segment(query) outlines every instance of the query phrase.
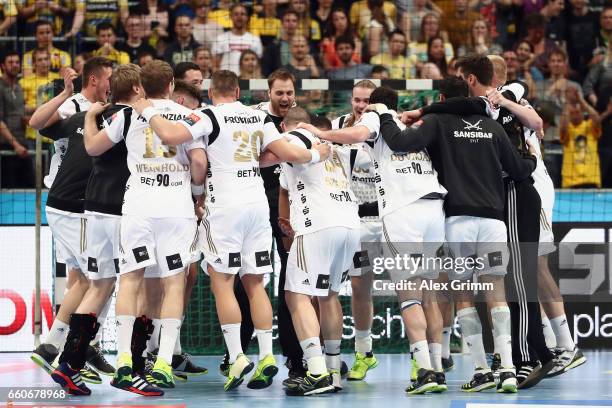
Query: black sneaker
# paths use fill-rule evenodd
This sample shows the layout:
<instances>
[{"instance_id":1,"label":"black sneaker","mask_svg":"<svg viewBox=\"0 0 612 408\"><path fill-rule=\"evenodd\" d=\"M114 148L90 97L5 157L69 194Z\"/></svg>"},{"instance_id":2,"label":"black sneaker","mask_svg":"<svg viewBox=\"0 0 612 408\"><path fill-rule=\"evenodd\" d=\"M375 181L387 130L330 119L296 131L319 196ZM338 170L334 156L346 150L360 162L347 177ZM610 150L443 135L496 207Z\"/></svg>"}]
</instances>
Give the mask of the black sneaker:
<instances>
[{"instance_id":1,"label":"black sneaker","mask_svg":"<svg viewBox=\"0 0 612 408\"><path fill-rule=\"evenodd\" d=\"M229 360L229 355L226 351L219 367L219 372L223 377L227 377L229 374L230 365Z\"/></svg>"},{"instance_id":2,"label":"black sneaker","mask_svg":"<svg viewBox=\"0 0 612 408\"><path fill-rule=\"evenodd\" d=\"M303 363L297 364L293 363L290 359L286 359L285 365L288 369L288 377L282 383L284 387L291 387L296 385L298 381L297 380L301 379L306 376L307 372L306 368L305 368Z\"/></svg>"},{"instance_id":3,"label":"black sneaker","mask_svg":"<svg viewBox=\"0 0 612 408\"><path fill-rule=\"evenodd\" d=\"M327 373L316 376L307 371L305 376L295 380L294 385L285 389L286 395L291 396L304 396L327 393L335 392L335 388L332 384L331 375Z\"/></svg>"},{"instance_id":4,"label":"black sneaker","mask_svg":"<svg viewBox=\"0 0 612 408\"><path fill-rule=\"evenodd\" d=\"M423 394L427 392L435 392L438 388L437 378L435 373L431 370L427 370L423 368L420 368L417 373L417 379L413 381L405 390L406 393L410 395L416 395Z\"/></svg>"},{"instance_id":5,"label":"black sneaker","mask_svg":"<svg viewBox=\"0 0 612 408\"><path fill-rule=\"evenodd\" d=\"M173 355L172 360L173 375L178 376L183 375L187 377L192 376L197 376L206 374L209 372L206 368L195 365L191 360L191 356L187 353L183 353L179 355Z\"/></svg>"},{"instance_id":6,"label":"black sneaker","mask_svg":"<svg viewBox=\"0 0 612 408\"><path fill-rule=\"evenodd\" d=\"M530 388L534 386L540 382L553 368L556 360L551 360L543 366L541 366L536 362L527 362L522 364L517 367L517 373L516 375L518 383L518 389L525 389Z\"/></svg>"},{"instance_id":7,"label":"black sneaker","mask_svg":"<svg viewBox=\"0 0 612 408\"><path fill-rule=\"evenodd\" d=\"M111 382L111 386L140 395L144 396L155 397L164 395L164 391L158 387L152 384L143 378L138 375L133 375L131 383L127 384L120 383L114 379Z\"/></svg>"},{"instance_id":8,"label":"black sneaker","mask_svg":"<svg viewBox=\"0 0 612 408\"><path fill-rule=\"evenodd\" d=\"M490 365L492 373L495 378L499 377L499 371L501 367L501 357L499 353L496 353L492 355L491 361L491 365Z\"/></svg>"},{"instance_id":9,"label":"black sneaker","mask_svg":"<svg viewBox=\"0 0 612 408\"><path fill-rule=\"evenodd\" d=\"M93 368L101 374L109 376L114 376L115 372L115 368L106 360L100 347L99 342L94 345L89 345L87 349L87 363Z\"/></svg>"},{"instance_id":10,"label":"black sneaker","mask_svg":"<svg viewBox=\"0 0 612 408\"><path fill-rule=\"evenodd\" d=\"M517 393L517 379L513 369L500 369L499 375L499 379L497 387L497 393Z\"/></svg>"},{"instance_id":11,"label":"black sneaker","mask_svg":"<svg viewBox=\"0 0 612 408\"><path fill-rule=\"evenodd\" d=\"M59 354L58 350L55 346L51 344L47 344L43 343L38 346L33 352L30 358L34 362L49 374L51 374L54 370L53 363Z\"/></svg>"},{"instance_id":12,"label":"black sneaker","mask_svg":"<svg viewBox=\"0 0 612 408\"><path fill-rule=\"evenodd\" d=\"M573 368L580 366L586 362L586 358L580 350L575 346L573 350L557 349L555 351L554 366L551 370L546 377L553 377L564 373Z\"/></svg>"},{"instance_id":13,"label":"black sneaker","mask_svg":"<svg viewBox=\"0 0 612 408\"><path fill-rule=\"evenodd\" d=\"M454 362L452 357L453 356L449 354L449 357L447 358L442 357L442 365L444 372L447 372L453 369L454 367Z\"/></svg>"},{"instance_id":14,"label":"black sneaker","mask_svg":"<svg viewBox=\"0 0 612 408\"><path fill-rule=\"evenodd\" d=\"M90 395L91 391L85 384L82 379L79 371L71 369L67 362L63 362L56 368L54 370L51 374L52 379L61 386L66 389L69 394L74 395Z\"/></svg>"},{"instance_id":15,"label":"black sneaker","mask_svg":"<svg viewBox=\"0 0 612 408\"><path fill-rule=\"evenodd\" d=\"M477 372L483 369L477 369L477 371L470 382L462 385L461 390L467 392L478 392L497 387L496 386L495 381L492 372L489 371L485 372Z\"/></svg>"},{"instance_id":16,"label":"black sneaker","mask_svg":"<svg viewBox=\"0 0 612 408\"><path fill-rule=\"evenodd\" d=\"M444 372L435 372L435 376L437 385L437 387L431 391L435 393L440 393L444 392L448 390L448 387L446 381Z\"/></svg>"}]
</instances>

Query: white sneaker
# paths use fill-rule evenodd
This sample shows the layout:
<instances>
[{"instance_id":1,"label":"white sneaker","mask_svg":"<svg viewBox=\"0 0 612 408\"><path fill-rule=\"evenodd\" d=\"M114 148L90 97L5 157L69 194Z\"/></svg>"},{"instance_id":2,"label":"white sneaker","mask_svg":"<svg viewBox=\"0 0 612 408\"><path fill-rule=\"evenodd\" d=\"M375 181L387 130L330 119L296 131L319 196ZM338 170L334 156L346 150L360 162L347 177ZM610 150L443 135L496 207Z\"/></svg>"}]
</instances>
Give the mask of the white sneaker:
<instances>
[{"instance_id":1,"label":"white sneaker","mask_svg":"<svg viewBox=\"0 0 612 408\"><path fill-rule=\"evenodd\" d=\"M548 373L547 377L553 377L564 373L585 363L586 362L586 358L580 350L576 347L572 350L561 349L559 348L555 349L554 368Z\"/></svg>"}]
</instances>

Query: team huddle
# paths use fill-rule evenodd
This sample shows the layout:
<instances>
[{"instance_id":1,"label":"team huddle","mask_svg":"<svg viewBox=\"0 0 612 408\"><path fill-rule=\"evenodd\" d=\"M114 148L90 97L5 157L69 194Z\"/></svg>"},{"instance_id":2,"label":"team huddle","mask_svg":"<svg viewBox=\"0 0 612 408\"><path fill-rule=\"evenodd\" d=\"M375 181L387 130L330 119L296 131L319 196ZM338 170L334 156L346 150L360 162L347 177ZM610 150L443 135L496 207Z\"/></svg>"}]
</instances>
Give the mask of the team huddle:
<instances>
[{"instance_id":1,"label":"team huddle","mask_svg":"<svg viewBox=\"0 0 612 408\"><path fill-rule=\"evenodd\" d=\"M263 282L278 257L281 265L277 309L280 343L290 375L282 382L287 395L301 396L341 391L343 378L360 382L378 363L371 344L373 268L374 257L481 258L483 267L460 272L431 268L386 268L392 283L415 282L396 291L412 357L412 379L406 390L409 395L447 391L445 373L453 368L449 342L454 309L474 364L474 376L460 388L473 393L493 388L503 394L534 386L545 377L561 374L587 361L571 339L560 294L548 270L546 255L555 250L550 226L555 191L542 163L537 133L542 129L541 119L524 99L525 87L520 81L506 84L504 60L472 55L457 62L461 76L440 81L440 101L419 110L397 114L398 92L365 79L356 83L351 96L352 112L334 120L313 116L295 104L295 79L288 71L278 70L268 77L270 102L253 107L241 104L238 77L230 71L214 72L208 93L211 104L202 108L201 92L188 83L176 80L169 64L156 60L141 68L133 64L114 66L99 56L85 63L81 92L74 94L74 71L66 72L63 92L35 111L29 124L54 141L56 149L45 185L50 188L46 212L56 245L56 258L69 272L69 287L48 336L30 357L72 395L91 395L87 383L101 383L100 374L111 376L111 386L145 396L160 396L177 381L208 372L181 350L180 330L200 266L208 275L227 352L219 368L227 391L238 388L250 372L247 388L267 389L279 370L273 351L273 310ZM468 281L476 278L495 289L484 293L495 349L491 366L487 361L480 318L470 289L448 293L423 288L422 282ZM340 358L343 312L337 295L349 278L355 330L355 360L350 370ZM115 308L118 354L115 368L105 360L98 342L116 283L118 287ZM259 351L257 363L244 354L255 333ZM520 242L541 242L536 251L520 246Z\"/></svg>"}]
</instances>

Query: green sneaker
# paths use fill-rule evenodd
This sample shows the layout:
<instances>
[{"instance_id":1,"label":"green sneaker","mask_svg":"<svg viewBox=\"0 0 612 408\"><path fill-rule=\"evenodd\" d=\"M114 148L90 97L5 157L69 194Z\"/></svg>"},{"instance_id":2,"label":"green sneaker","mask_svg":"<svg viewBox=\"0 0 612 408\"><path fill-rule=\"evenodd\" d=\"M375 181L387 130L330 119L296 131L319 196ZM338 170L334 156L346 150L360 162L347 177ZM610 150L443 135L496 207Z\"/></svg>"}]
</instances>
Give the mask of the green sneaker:
<instances>
[{"instance_id":1,"label":"green sneaker","mask_svg":"<svg viewBox=\"0 0 612 408\"><path fill-rule=\"evenodd\" d=\"M117 359L117 368L113 377L113 381L118 387L123 388L128 387L132 385L132 358L130 353L126 353L124 352L119 355Z\"/></svg>"},{"instance_id":2,"label":"green sneaker","mask_svg":"<svg viewBox=\"0 0 612 408\"><path fill-rule=\"evenodd\" d=\"M417 359L412 358L411 360L412 364L411 373L411 381L417 381L419 368L417 363L416 360Z\"/></svg>"},{"instance_id":3,"label":"green sneaker","mask_svg":"<svg viewBox=\"0 0 612 408\"><path fill-rule=\"evenodd\" d=\"M162 358L158 356L153 367L152 374L156 385L162 388L175 388L175 383L171 365Z\"/></svg>"},{"instance_id":4,"label":"green sneaker","mask_svg":"<svg viewBox=\"0 0 612 408\"><path fill-rule=\"evenodd\" d=\"M373 354L369 357L359 352L355 352L355 361L352 368L348 373L347 380L352 381L359 381L363 380L366 376L368 370L373 369L378 366L379 362Z\"/></svg>"},{"instance_id":5,"label":"green sneaker","mask_svg":"<svg viewBox=\"0 0 612 408\"><path fill-rule=\"evenodd\" d=\"M275 359L273 355L269 354L259 361L258 365L253 375L247 384L247 388L252 389L261 389L266 388L271 385L273 381L273 377L278 373L278 368Z\"/></svg>"},{"instance_id":6,"label":"green sneaker","mask_svg":"<svg viewBox=\"0 0 612 408\"><path fill-rule=\"evenodd\" d=\"M236 360L230 367L227 379L224 385L224 390L229 391L238 387L244 381L244 376L250 372L254 367L254 363L249 360L243 353L238 355Z\"/></svg>"}]
</instances>

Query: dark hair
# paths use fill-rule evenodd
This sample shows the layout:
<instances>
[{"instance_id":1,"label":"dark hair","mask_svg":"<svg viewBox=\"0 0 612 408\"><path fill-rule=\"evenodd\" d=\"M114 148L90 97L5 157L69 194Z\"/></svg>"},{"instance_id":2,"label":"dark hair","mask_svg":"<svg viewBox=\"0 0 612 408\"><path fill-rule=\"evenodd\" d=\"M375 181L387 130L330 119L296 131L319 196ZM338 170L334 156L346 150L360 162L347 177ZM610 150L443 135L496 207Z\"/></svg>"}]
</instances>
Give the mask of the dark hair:
<instances>
[{"instance_id":1,"label":"dark hair","mask_svg":"<svg viewBox=\"0 0 612 408\"><path fill-rule=\"evenodd\" d=\"M469 97L469 87L466 81L459 77L455 76L449 76L439 82L438 87L439 92L446 98L459 97Z\"/></svg>"},{"instance_id":2,"label":"dark hair","mask_svg":"<svg viewBox=\"0 0 612 408\"><path fill-rule=\"evenodd\" d=\"M230 16L237 7L240 7L245 9L248 18L250 15L248 7L240 2L235 2L230 8Z\"/></svg>"},{"instance_id":3,"label":"dark hair","mask_svg":"<svg viewBox=\"0 0 612 408\"><path fill-rule=\"evenodd\" d=\"M129 7L129 17L136 16L145 16L149 14L148 3L146 0L140 0L134 5ZM165 4L164 0L157 0L156 9L157 12L163 12L168 10Z\"/></svg>"},{"instance_id":4,"label":"dark hair","mask_svg":"<svg viewBox=\"0 0 612 408\"><path fill-rule=\"evenodd\" d=\"M139 51L137 55L136 61L139 61L141 57L150 56L154 59L156 58L155 53L149 50L145 49L140 51Z\"/></svg>"},{"instance_id":5,"label":"dark hair","mask_svg":"<svg viewBox=\"0 0 612 408\"><path fill-rule=\"evenodd\" d=\"M281 68L282 69L278 69L273 72L268 77L268 85L270 90L276 80L286 81L288 80L292 82L295 88L296 82L296 80L294 75L290 72L285 69Z\"/></svg>"},{"instance_id":6,"label":"dark hair","mask_svg":"<svg viewBox=\"0 0 612 408\"><path fill-rule=\"evenodd\" d=\"M397 28L389 32L388 36L389 42L394 35L399 35L403 36L406 41L406 35L401 29Z\"/></svg>"},{"instance_id":7,"label":"dark hair","mask_svg":"<svg viewBox=\"0 0 612 408\"><path fill-rule=\"evenodd\" d=\"M542 15L539 13L533 13L528 15L523 19L523 23L525 30L527 30L533 28L542 28L546 26L546 18Z\"/></svg>"},{"instance_id":8,"label":"dark hair","mask_svg":"<svg viewBox=\"0 0 612 408\"><path fill-rule=\"evenodd\" d=\"M444 39L440 36L433 36L428 40L427 47L427 62L430 62L434 64L439 68L441 73L444 77L448 75L448 68L446 59L446 55L442 56L441 60L437 61L433 59L433 57L430 52L433 41L438 40L442 42L444 48Z\"/></svg>"},{"instance_id":9,"label":"dark hair","mask_svg":"<svg viewBox=\"0 0 612 408\"><path fill-rule=\"evenodd\" d=\"M372 68L371 74L375 74L385 72L389 72L388 68L383 65L374 65Z\"/></svg>"},{"instance_id":10,"label":"dark hair","mask_svg":"<svg viewBox=\"0 0 612 408\"><path fill-rule=\"evenodd\" d=\"M211 77L211 82L210 86L217 93L224 96L232 94L239 85L239 80L237 75L233 71L225 70L220 70L213 73Z\"/></svg>"},{"instance_id":11,"label":"dark hair","mask_svg":"<svg viewBox=\"0 0 612 408\"><path fill-rule=\"evenodd\" d=\"M492 63L486 55L472 54L459 58L456 63L456 68L461 70L465 75L474 75L480 84L486 86L490 86L492 83L494 72L494 68Z\"/></svg>"},{"instance_id":12,"label":"dark hair","mask_svg":"<svg viewBox=\"0 0 612 408\"><path fill-rule=\"evenodd\" d=\"M86 61L84 65L82 74L83 80L83 88L87 87L89 81L89 77L92 75L98 76L104 68L110 68L112 69L114 65L112 61L106 58L102 57L93 57Z\"/></svg>"},{"instance_id":13,"label":"dark hair","mask_svg":"<svg viewBox=\"0 0 612 408\"><path fill-rule=\"evenodd\" d=\"M311 124L317 128L321 130L331 130L332 126L331 122L327 117L323 116L316 115L312 114L310 120L311 118Z\"/></svg>"},{"instance_id":14,"label":"dark hair","mask_svg":"<svg viewBox=\"0 0 612 408\"><path fill-rule=\"evenodd\" d=\"M347 20L347 26L346 31L342 34L347 36L355 37L355 28L351 22L347 12L344 8L340 7L334 7L330 13L327 22L325 30L325 36L330 38L336 37L337 33L336 34L336 29L333 23L333 14L339 12L343 13Z\"/></svg>"},{"instance_id":15,"label":"dark hair","mask_svg":"<svg viewBox=\"0 0 612 408\"><path fill-rule=\"evenodd\" d=\"M284 11L281 16L281 22L284 18L284 17L290 14L292 14L296 16L299 21L299 16L297 12L293 10L289 9L288 9Z\"/></svg>"},{"instance_id":16,"label":"dark hair","mask_svg":"<svg viewBox=\"0 0 612 408\"><path fill-rule=\"evenodd\" d=\"M98 24L96 28L96 35L99 35L100 31L107 30L112 30L114 34L116 33L115 28L111 23L107 22L103 22L99 24Z\"/></svg>"},{"instance_id":17,"label":"dark hair","mask_svg":"<svg viewBox=\"0 0 612 408\"><path fill-rule=\"evenodd\" d=\"M174 93L179 93L187 95L194 99L198 101L198 104L201 104L202 100L202 92L194 85L181 80L176 80L174 88Z\"/></svg>"},{"instance_id":18,"label":"dark hair","mask_svg":"<svg viewBox=\"0 0 612 408\"><path fill-rule=\"evenodd\" d=\"M334 48L337 50L340 44L348 44L354 49L356 48L355 39L351 36L343 35L335 39L335 41Z\"/></svg>"},{"instance_id":19,"label":"dark hair","mask_svg":"<svg viewBox=\"0 0 612 408\"><path fill-rule=\"evenodd\" d=\"M178 80L184 79L185 77L186 72L192 70L200 71L200 69L198 65L192 62L180 62L175 66L174 71L174 78Z\"/></svg>"},{"instance_id":20,"label":"dark hair","mask_svg":"<svg viewBox=\"0 0 612 408\"><path fill-rule=\"evenodd\" d=\"M397 91L394 90L386 86L382 86L377 88L370 94L369 101L370 104L382 103L389 109L396 110L398 105L398 99L399 99Z\"/></svg>"},{"instance_id":21,"label":"dark hair","mask_svg":"<svg viewBox=\"0 0 612 408\"><path fill-rule=\"evenodd\" d=\"M47 20L44 20L40 19L35 22L35 27L34 32L36 32L37 31L39 27L47 25L53 28L53 26L51 22Z\"/></svg>"},{"instance_id":22,"label":"dark hair","mask_svg":"<svg viewBox=\"0 0 612 408\"><path fill-rule=\"evenodd\" d=\"M6 63L6 59L11 56L18 56L21 62L21 54L15 50L13 49L9 49L11 50L7 50L2 53L2 62L3 64Z\"/></svg>"},{"instance_id":23,"label":"dark hair","mask_svg":"<svg viewBox=\"0 0 612 408\"><path fill-rule=\"evenodd\" d=\"M371 18L383 26L383 32L387 35L389 34L390 30L387 17L384 11L384 0L367 0L367 6L371 13Z\"/></svg>"},{"instance_id":24,"label":"dark hair","mask_svg":"<svg viewBox=\"0 0 612 408\"><path fill-rule=\"evenodd\" d=\"M568 56L566 52L561 48L560 47L556 47L550 51L547 59L549 59L554 55L558 55L562 57L564 61L567 61L568 60Z\"/></svg>"}]
</instances>

